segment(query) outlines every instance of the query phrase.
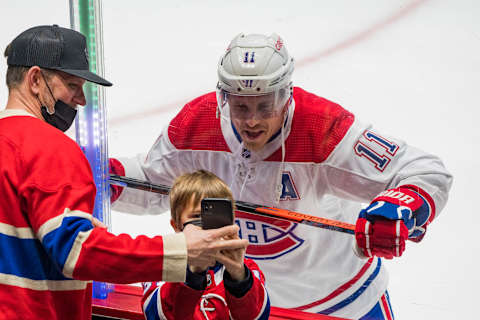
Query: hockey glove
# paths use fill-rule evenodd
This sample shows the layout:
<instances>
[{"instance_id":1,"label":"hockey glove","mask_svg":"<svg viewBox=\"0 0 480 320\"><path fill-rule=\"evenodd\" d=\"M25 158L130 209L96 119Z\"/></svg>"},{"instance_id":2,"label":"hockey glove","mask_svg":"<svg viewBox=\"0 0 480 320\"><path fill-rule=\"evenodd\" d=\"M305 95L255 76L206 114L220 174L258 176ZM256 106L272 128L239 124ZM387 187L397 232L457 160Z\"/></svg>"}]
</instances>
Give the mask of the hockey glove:
<instances>
[{"instance_id":1,"label":"hockey glove","mask_svg":"<svg viewBox=\"0 0 480 320\"><path fill-rule=\"evenodd\" d=\"M356 225L355 235L358 248L363 255L367 257L377 256L389 259L401 256L405 248L405 243L407 239L417 242L422 239L426 231L426 226L433 218L430 207L425 199L418 193L412 190L413 186L407 187L403 186L398 188L386 190L373 199L369 206L360 212Z\"/></svg>"},{"instance_id":2,"label":"hockey glove","mask_svg":"<svg viewBox=\"0 0 480 320\"><path fill-rule=\"evenodd\" d=\"M109 173L112 174L116 174L121 176L125 176L125 170L121 162L114 158L109 158ZM112 203L117 200L120 196L123 190L123 187L111 184L110 185L110 199L111 203Z\"/></svg>"}]
</instances>

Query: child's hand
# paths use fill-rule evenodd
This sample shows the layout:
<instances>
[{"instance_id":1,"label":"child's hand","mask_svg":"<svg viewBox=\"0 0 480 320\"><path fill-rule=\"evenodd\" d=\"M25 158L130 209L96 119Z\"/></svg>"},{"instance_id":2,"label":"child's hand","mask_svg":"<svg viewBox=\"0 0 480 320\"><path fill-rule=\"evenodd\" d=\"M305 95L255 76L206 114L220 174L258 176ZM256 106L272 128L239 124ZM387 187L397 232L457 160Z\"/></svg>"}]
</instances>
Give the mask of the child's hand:
<instances>
[{"instance_id":1,"label":"child's hand","mask_svg":"<svg viewBox=\"0 0 480 320\"><path fill-rule=\"evenodd\" d=\"M208 265L200 266L202 267L198 266L192 266L188 265L189 270L194 273L201 273L207 270L209 267Z\"/></svg>"},{"instance_id":2,"label":"child's hand","mask_svg":"<svg viewBox=\"0 0 480 320\"><path fill-rule=\"evenodd\" d=\"M224 265L233 280L240 281L245 279L246 275L244 265L244 261L246 246L245 247L236 249L221 250L217 255L216 260ZM231 236L227 240L240 239L236 233L235 235Z\"/></svg>"},{"instance_id":3,"label":"child's hand","mask_svg":"<svg viewBox=\"0 0 480 320\"><path fill-rule=\"evenodd\" d=\"M196 267L196 270L206 270L207 268L215 265L216 261L223 262L216 258L221 254L222 250L230 251L241 250L243 254L248 244L248 240L243 240L238 237L238 233L239 227L236 225L227 226L219 229L203 230L196 226L190 224L185 227L183 231L186 239L188 257L187 262L192 272L196 272L192 268ZM227 260L227 264L231 265L231 260Z\"/></svg>"}]
</instances>

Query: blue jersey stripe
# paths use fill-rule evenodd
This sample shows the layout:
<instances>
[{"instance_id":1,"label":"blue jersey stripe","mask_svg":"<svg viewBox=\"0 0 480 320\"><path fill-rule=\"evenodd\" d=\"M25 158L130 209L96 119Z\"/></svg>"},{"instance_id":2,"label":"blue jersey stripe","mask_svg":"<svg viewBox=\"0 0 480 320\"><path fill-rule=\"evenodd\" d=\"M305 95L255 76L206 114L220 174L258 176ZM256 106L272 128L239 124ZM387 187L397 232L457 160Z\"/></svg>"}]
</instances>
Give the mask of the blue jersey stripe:
<instances>
[{"instance_id":1,"label":"blue jersey stripe","mask_svg":"<svg viewBox=\"0 0 480 320\"><path fill-rule=\"evenodd\" d=\"M13 275L34 280L64 280L71 279L64 276L62 272L65 262L71 250L78 233L82 231L87 231L93 228L90 220L82 217L71 216L63 218L61 225L44 236L42 244L38 239L24 239L6 235L0 233L0 252L2 253L0 257L0 273Z\"/></svg>"},{"instance_id":2,"label":"blue jersey stripe","mask_svg":"<svg viewBox=\"0 0 480 320\"><path fill-rule=\"evenodd\" d=\"M42 241L43 245L49 254L58 264L60 270L62 270L74 243L74 242L77 237L79 232L87 231L93 228L90 220L83 217L71 216L63 218L61 225L44 236Z\"/></svg>"},{"instance_id":3,"label":"blue jersey stripe","mask_svg":"<svg viewBox=\"0 0 480 320\"><path fill-rule=\"evenodd\" d=\"M331 307L317 313L322 314L328 315L346 306L351 303L366 290L373 280L375 279L379 272L381 267L381 259L377 258L378 262L377 266L374 271L369 277L362 285L359 289L358 289L351 295L342 301Z\"/></svg>"},{"instance_id":4,"label":"blue jersey stripe","mask_svg":"<svg viewBox=\"0 0 480 320\"><path fill-rule=\"evenodd\" d=\"M144 314L148 320L159 320L158 310L157 305L157 300L159 288L157 288L153 293L151 298L145 310L144 309Z\"/></svg>"},{"instance_id":5,"label":"blue jersey stripe","mask_svg":"<svg viewBox=\"0 0 480 320\"><path fill-rule=\"evenodd\" d=\"M266 290L265 289L266 299L267 299L265 307L261 315L258 319L259 320L265 320L269 319L270 311L270 302L268 294Z\"/></svg>"},{"instance_id":6,"label":"blue jersey stripe","mask_svg":"<svg viewBox=\"0 0 480 320\"><path fill-rule=\"evenodd\" d=\"M64 277L59 266L52 261L42 246L39 240L35 239L23 239L0 234L0 273L13 275L34 280L64 280L69 278Z\"/></svg>"},{"instance_id":7,"label":"blue jersey stripe","mask_svg":"<svg viewBox=\"0 0 480 320\"><path fill-rule=\"evenodd\" d=\"M388 318L385 318L381 305L381 301L379 301L370 311L359 319L360 320L385 320ZM391 310L390 302L388 294L388 292L385 292L385 296L390 309ZM392 319L394 319L394 317L393 313L389 314L391 315Z\"/></svg>"}]
</instances>

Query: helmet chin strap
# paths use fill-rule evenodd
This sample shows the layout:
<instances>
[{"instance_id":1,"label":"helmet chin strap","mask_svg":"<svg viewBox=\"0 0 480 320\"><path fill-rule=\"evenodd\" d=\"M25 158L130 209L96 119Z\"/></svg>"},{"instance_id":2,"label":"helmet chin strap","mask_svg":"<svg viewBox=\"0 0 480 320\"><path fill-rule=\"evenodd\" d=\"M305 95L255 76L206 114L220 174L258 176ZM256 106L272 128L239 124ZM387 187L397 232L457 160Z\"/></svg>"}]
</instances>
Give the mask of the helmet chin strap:
<instances>
[{"instance_id":1,"label":"helmet chin strap","mask_svg":"<svg viewBox=\"0 0 480 320\"><path fill-rule=\"evenodd\" d=\"M286 105L283 115L283 119L281 129L281 139L282 157L281 162L278 173L277 174L277 181L275 187L275 199L274 199L276 203L279 203L283 190L283 173L285 170L285 137L284 130L285 122L287 115L288 108L290 104L291 100L291 96Z\"/></svg>"}]
</instances>

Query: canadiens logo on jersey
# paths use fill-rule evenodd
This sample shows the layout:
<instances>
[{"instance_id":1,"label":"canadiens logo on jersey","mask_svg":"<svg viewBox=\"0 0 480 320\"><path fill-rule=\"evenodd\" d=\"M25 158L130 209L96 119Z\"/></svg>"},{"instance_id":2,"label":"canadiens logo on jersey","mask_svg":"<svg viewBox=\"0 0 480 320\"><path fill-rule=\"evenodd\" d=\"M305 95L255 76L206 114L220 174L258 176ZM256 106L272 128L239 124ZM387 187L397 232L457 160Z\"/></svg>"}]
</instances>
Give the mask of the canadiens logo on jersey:
<instances>
[{"instance_id":1,"label":"canadiens logo on jersey","mask_svg":"<svg viewBox=\"0 0 480 320\"><path fill-rule=\"evenodd\" d=\"M246 257L252 259L261 260L274 259L284 255L296 249L303 244L304 240L297 236L294 232L298 225L292 222L280 220L272 218L254 215L237 210L236 215L236 222L240 228L239 235L242 239L246 239L250 242L246 252Z\"/></svg>"},{"instance_id":2,"label":"canadiens logo on jersey","mask_svg":"<svg viewBox=\"0 0 480 320\"><path fill-rule=\"evenodd\" d=\"M236 211L236 222L240 228L240 237L249 241L249 246L247 247L246 256L248 258L260 260L274 259L290 252L301 246L304 240L297 236L294 232L298 225L291 222L265 217L264 217ZM300 197L295 185L293 178L290 172L286 171L282 173L282 192L280 198L281 201L294 200L299 200Z\"/></svg>"}]
</instances>

